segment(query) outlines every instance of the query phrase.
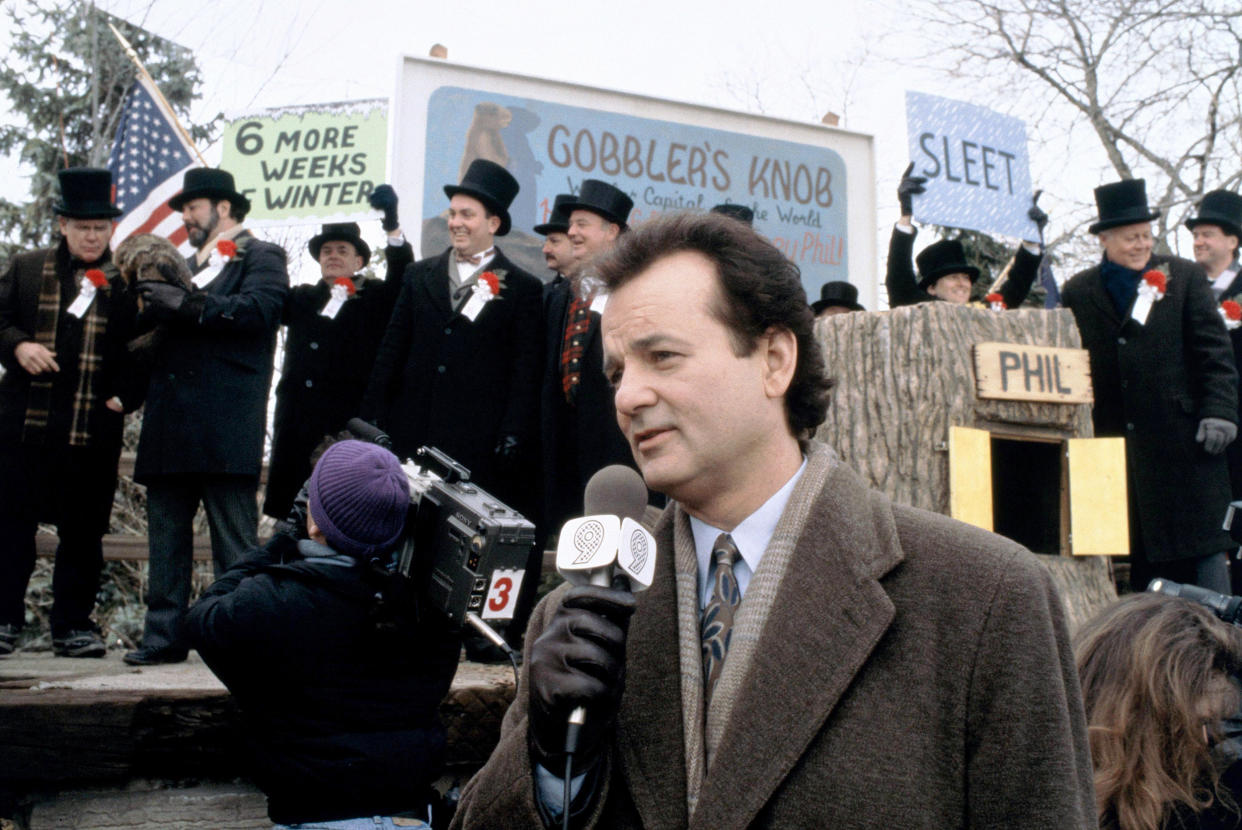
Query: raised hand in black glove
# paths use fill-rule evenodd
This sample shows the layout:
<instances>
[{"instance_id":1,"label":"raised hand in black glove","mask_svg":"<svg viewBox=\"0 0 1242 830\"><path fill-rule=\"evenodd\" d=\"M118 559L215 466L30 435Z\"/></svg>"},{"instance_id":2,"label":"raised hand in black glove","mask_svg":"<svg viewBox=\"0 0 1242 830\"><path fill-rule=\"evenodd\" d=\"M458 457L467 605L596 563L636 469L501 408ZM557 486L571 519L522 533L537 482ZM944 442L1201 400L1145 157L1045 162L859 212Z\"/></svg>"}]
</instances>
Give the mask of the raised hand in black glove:
<instances>
[{"instance_id":1,"label":"raised hand in black glove","mask_svg":"<svg viewBox=\"0 0 1242 830\"><path fill-rule=\"evenodd\" d=\"M393 187L388 184L383 184L376 187L369 197L369 204L373 209L383 211L384 215L382 222L382 228L389 233L399 227L398 214L398 197Z\"/></svg>"},{"instance_id":2,"label":"raised hand in black glove","mask_svg":"<svg viewBox=\"0 0 1242 830\"><path fill-rule=\"evenodd\" d=\"M1196 437L1196 441L1203 444L1206 452L1213 455L1219 454L1236 438L1237 428L1235 424L1223 419L1211 417L1205 417L1200 422Z\"/></svg>"},{"instance_id":3,"label":"raised hand in black glove","mask_svg":"<svg viewBox=\"0 0 1242 830\"><path fill-rule=\"evenodd\" d=\"M926 177L911 176L915 165L911 161L903 173L897 192L902 216L909 216L913 215L912 196L925 193Z\"/></svg>"},{"instance_id":4,"label":"raised hand in black glove","mask_svg":"<svg viewBox=\"0 0 1242 830\"><path fill-rule=\"evenodd\" d=\"M137 286L139 295L150 315L157 320L164 320L174 318L190 293L183 285L150 280L140 282Z\"/></svg>"},{"instance_id":5,"label":"raised hand in black glove","mask_svg":"<svg viewBox=\"0 0 1242 830\"><path fill-rule=\"evenodd\" d=\"M1043 190L1036 191L1032 199L1032 205L1027 214L1030 219L1034 222L1036 226L1042 242L1044 230L1049 220L1049 215L1038 206L1037 201Z\"/></svg>"},{"instance_id":6,"label":"raised hand in black glove","mask_svg":"<svg viewBox=\"0 0 1242 830\"><path fill-rule=\"evenodd\" d=\"M564 773L566 724L573 709L584 706L586 715L574 759L574 775L593 764L613 724L624 687L626 638L629 620L635 608L635 596L628 591L586 585L571 588L550 624L531 648L529 667L529 732L532 760L559 776Z\"/></svg>"},{"instance_id":7,"label":"raised hand in black glove","mask_svg":"<svg viewBox=\"0 0 1242 830\"><path fill-rule=\"evenodd\" d=\"M297 540L301 540L309 538L307 531L307 520L309 513L309 478L301 488L292 503L286 518L275 523L273 530L275 534L287 534Z\"/></svg>"}]
</instances>

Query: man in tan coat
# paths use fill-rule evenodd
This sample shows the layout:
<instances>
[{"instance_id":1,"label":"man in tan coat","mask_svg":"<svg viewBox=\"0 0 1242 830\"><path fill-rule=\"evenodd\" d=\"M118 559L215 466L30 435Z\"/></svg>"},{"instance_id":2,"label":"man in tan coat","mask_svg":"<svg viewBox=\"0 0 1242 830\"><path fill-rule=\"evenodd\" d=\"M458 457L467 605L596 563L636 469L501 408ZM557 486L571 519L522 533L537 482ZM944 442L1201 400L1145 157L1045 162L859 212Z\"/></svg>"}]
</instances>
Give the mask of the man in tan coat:
<instances>
[{"instance_id":1,"label":"man in tan coat","mask_svg":"<svg viewBox=\"0 0 1242 830\"><path fill-rule=\"evenodd\" d=\"M559 588L537 608L528 631L524 677L492 758L465 789L455 822L459 827L532 827L561 821L567 767L573 826L612 828L1084 828L1097 826L1085 720L1060 600L1045 571L1020 545L941 516L890 503L807 433L823 420L830 385L796 268L748 227L717 215L673 214L650 222L623 238L600 271L611 293L604 316L605 372L614 387L618 418L648 485L673 499L654 529L658 552L653 585L641 594L590 586ZM587 713L571 758L567 758L567 718L580 705Z\"/></svg>"}]
</instances>

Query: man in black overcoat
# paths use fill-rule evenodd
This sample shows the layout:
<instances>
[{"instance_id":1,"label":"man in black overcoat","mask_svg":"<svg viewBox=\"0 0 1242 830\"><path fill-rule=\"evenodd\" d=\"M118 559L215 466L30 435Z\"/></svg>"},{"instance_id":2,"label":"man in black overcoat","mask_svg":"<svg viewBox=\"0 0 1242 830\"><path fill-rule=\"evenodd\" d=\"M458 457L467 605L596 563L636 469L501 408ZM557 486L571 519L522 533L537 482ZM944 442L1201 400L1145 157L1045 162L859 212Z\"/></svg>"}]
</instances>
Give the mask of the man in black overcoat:
<instances>
[{"instance_id":1,"label":"man in black overcoat","mask_svg":"<svg viewBox=\"0 0 1242 830\"><path fill-rule=\"evenodd\" d=\"M55 206L61 240L55 247L17 254L0 277L0 434L0 656L13 652L24 621L24 596L35 562L37 521L55 523L59 540L54 568L51 630L55 654L74 657L102 656L107 649L91 619L102 566L101 537L108 529L120 452L123 414L140 406L142 393L125 346L135 332L136 303L112 261L109 244L118 210L111 200L111 173L104 169L78 168L59 171L62 198Z\"/></svg>"},{"instance_id":2,"label":"man in black overcoat","mask_svg":"<svg viewBox=\"0 0 1242 830\"><path fill-rule=\"evenodd\" d=\"M1096 437L1124 437L1126 446L1132 586L1140 591L1156 576L1197 584L1226 594L1230 589L1225 551L1230 545L1229 535L1220 528L1231 495L1224 451L1236 435L1238 377L1228 336L1201 267L1179 258L1154 254L1150 224L1160 213L1148 208L1144 181L1139 178L1102 186L1094 191L1100 219L1088 229L1099 236L1104 253L1101 264L1072 276L1062 291L1062 303L1072 311L1089 355L1094 395L1093 419Z\"/></svg>"},{"instance_id":3,"label":"man in black overcoat","mask_svg":"<svg viewBox=\"0 0 1242 830\"><path fill-rule=\"evenodd\" d=\"M361 412L391 436L394 453L406 459L424 444L440 449L470 470L473 481L524 514L533 516L537 510L536 445L541 282L512 263L493 242L510 230L509 206L518 190L518 183L504 167L486 160L475 160L459 185L448 185L450 248L440 255L413 263L406 269L399 297L378 352Z\"/></svg>"},{"instance_id":4,"label":"man in black overcoat","mask_svg":"<svg viewBox=\"0 0 1242 830\"><path fill-rule=\"evenodd\" d=\"M126 663L142 665L182 661L187 653L183 624L189 599L193 546L193 518L200 501L207 515L217 576L257 545L257 488L262 462L267 405L277 331L289 284L284 249L256 238L241 225L250 206L227 171L197 167L186 173L182 189L168 204L181 213L196 253L187 260L195 284L192 290L167 282L140 282L144 317L165 328L166 338L154 355L134 478L147 486L150 575L142 648L125 655Z\"/></svg>"},{"instance_id":5,"label":"man in black overcoat","mask_svg":"<svg viewBox=\"0 0 1242 830\"><path fill-rule=\"evenodd\" d=\"M544 283L543 292L545 312L549 296L561 285L569 280L568 275L574 270L575 260L572 243L567 234L569 227L569 212L563 208L576 198L571 194L559 194L555 197L552 210L545 223L533 227L534 232L546 237L541 249L548 267L555 274L550 281Z\"/></svg>"},{"instance_id":6,"label":"man in black overcoat","mask_svg":"<svg viewBox=\"0 0 1242 830\"><path fill-rule=\"evenodd\" d=\"M1242 241L1242 196L1226 190L1215 190L1206 194L1198 206L1198 213L1184 223L1194 236L1194 259L1204 269L1230 336L1234 352L1235 364L1242 365L1242 265L1239 261L1239 246ZM1242 499L1242 442L1233 441L1226 450L1233 500ZM1233 584L1232 593L1237 594L1242 590L1242 568L1235 559L1231 576ZM1242 399L1238 416L1242 420Z\"/></svg>"},{"instance_id":7,"label":"man in black overcoat","mask_svg":"<svg viewBox=\"0 0 1242 830\"><path fill-rule=\"evenodd\" d=\"M603 354L599 323L606 297L596 279L593 260L612 248L620 234L625 232L633 202L623 191L602 181L585 179L576 198L563 206L570 216L568 232L575 260L570 280L550 291L546 305L545 352L541 398L541 414L544 485L544 518L541 529L546 534L555 534L566 520L582 515L584 487L595 472L614 463L635 467L634 457L617 423L612 390L602 372Z\"/></svg>"},{"instance_id":8,"label":"man in black overcoat","mask_svg":"<svg viewBox=\"0 0 1242 830\"><path fill-rule=\"evenodd\" d=\"M370 248L361 237L358 223L325 224L307 246L320 266L322 278L317 283L294 286L285 301L282 320L286 328L283 366L277 389L272 449L263 508L266 514L281 521L287 518L295 497L312 472L311 455L326 437L343 431L348 420L357 415L400 286L405 267L413 261L412 248L394 224L385 249L387 269L384 281L360 273L370 259ZM376 190L382 197L391 192L391 187L383 184ZM394 217L396 195L392 193Z\"/></svg>"}]
</instances>

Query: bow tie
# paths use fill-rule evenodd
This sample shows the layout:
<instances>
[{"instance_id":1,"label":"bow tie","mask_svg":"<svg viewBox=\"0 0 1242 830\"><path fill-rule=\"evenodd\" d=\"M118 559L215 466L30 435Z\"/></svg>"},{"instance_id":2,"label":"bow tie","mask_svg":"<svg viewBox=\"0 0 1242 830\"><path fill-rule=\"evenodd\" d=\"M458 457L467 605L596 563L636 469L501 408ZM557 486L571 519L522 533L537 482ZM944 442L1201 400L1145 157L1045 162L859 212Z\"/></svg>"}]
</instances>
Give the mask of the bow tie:
<instances>
[{"instance_id":1,"label":"bow tie","mask_svg":"<svg viewBox=\"0 0 1242 830\"><path fill-rule=\"evenodd\" d=\"M492 252L493 248L491 248L471 256L466 256L456 253L456 261L463 264L468 263L476 266L482 263L483 259Z\"/></svg>"}]
</instances>

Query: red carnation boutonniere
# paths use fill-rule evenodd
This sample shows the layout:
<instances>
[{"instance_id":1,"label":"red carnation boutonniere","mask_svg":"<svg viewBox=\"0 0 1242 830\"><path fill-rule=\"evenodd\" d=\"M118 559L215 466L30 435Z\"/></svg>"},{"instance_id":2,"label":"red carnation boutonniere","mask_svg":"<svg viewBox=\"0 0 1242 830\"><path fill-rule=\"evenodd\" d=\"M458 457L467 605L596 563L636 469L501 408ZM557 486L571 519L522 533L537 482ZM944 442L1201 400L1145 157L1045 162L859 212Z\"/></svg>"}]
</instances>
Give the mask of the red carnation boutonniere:
<instances>
[{"instance_id":1,"label":"red carnation boutonniere","mask_svg":"<svg viewBox=\"0 0 1242 830\"><path fill-rule=\"evenodd\" d=\"M491 297L496 297L500 292L500 281L497 275L491 271L487 271L480 275L479 280L479 285L486 285L489 290Z\"/></svg>"},{"instance_id":2,"label":"red carnation boutonniere","mask_svg":"<svg viewBox=\"0 0 1242 830\"><path fill-rule=\"evenodd\" d=\"M1153 301L1157 301L1163 298L1167 290L1167 275L1159 270L1153 269L1146 272L1142 275L1142 283L1139 287L1140 292L1146 292L1152 295Z\"/></svg>"},{"instance_id":3,"label":"red carnation boutonniere","mask_svg":"<svg viewBox=\"0 0 1242 830\"><path fill-rule=\"evenodd\" d=\"M1003 311L1008 308L1001 293L994 292L989 294L985 297L985 301L992 311Z\"/></svg>"},{"instance_id":4,"label":"red carnation boutonniere","mask_svg":"<svg viewBox=\"0 0 1242 830\"><path fill-rule=\"evenodd\" d=\"M217 251L226 262L237 254L237 244L232 240L218 240L216 247Z\"/></svg>"},{"instance_id":5,"label":"red carnation boutonniere","mask_svg":"<svg viewBox=\"0 0 1242 830\"><path fill-rule=\"evenodd\" d=\"M91 285L97 289L102 288L107 285L107 277L103 270L97 269L90 269L85 272L85 278L89 281Z\"/></svg>"},{"instance_id":6,"label":"red carnation boutonniere","mask_svg":"<svg viewBox=\"0 0 1242 830\"><path fill-rule=\"evenodd\" d=\"M1224 321L1226 328L1231 331L1236 329L1242 326L1242 305L1232 300L1226 300L1220 304L1219 311Z\"/></svg>"},{"instance_id":7,"label":"red carnation boutonniere","mask_svg":"<svg viewBox=\"0 0 1242 830\"><path fill-rule=\"evenodd\" d=\"M347 277L339 277L334 280L333 284L334 288L339 287L344 290L347 295L352 296L356 293L357 288L353 281Z\"/></svg>"}]
</instances>

